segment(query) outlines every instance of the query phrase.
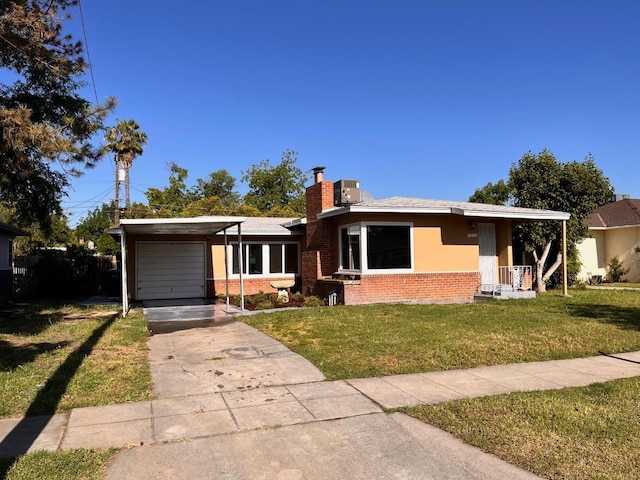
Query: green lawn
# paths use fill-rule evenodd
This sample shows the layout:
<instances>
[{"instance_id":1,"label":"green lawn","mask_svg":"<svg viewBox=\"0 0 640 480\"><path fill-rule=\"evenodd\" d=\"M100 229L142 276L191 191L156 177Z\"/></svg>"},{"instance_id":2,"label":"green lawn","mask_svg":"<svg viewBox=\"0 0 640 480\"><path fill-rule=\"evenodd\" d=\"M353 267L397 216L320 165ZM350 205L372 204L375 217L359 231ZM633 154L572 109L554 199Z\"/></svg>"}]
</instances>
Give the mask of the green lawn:
<instances>
[{"instance_id":1,"label":"green lawn","mask_svg":"<svg viewBox=\"0 0 640 480\"><path fill-rule=\"evenodd\" d=\"M406 413L452 433L466 442L475 445L504 459L547 478L572 480L589 479L612 479L627 480L640 478L640 377L597 384L586 387L538 392L516 393L492 397L463 400L437 405L400 409Z\"/></svg>"},{"instance_id":2,"label":"green lawn","mask_svg":"<svg viewBox=\"0 0 640 480\"><path fill-rule=\"evenodd\" d=\"M259 328L311 360L331 380L565 358L640 350L640 291L572 290L570 299L551 292L533 300L488 302L462 305L391 305L309 308L243 317L244 321ZM578 479L640 478L640 380L634 378L581 388L511 394L403 410L440 427L507 460L548 477ZM147 333L140 311L122 319L111 310L33 306L22 319L0 313L0 411L2 416L50 413L76 407L152 398L146 343ZM24 455L10 467L12 461L0 461L0 478L101 478L112 451L75 450ZM46 476L45 471L59 471L59 477Z\"/></svg>"},{"instance_id":3,"label":"green lawn","mask_svg":"<svg viewBox=\"0 0 640 480\"><path fill-rule=\"evenodd\" d=\"M570 299L550 292L532 300L514 300L452 305L384 305L302 309L243 317L244 321L262 330L310 360L331 380L454 369L519 362L547 360L597 355L602 351L609 353L640 350L640 291L572 290Z\"/></svg>"},{"instance_id":4,"label":"green lawn","mask_svg":"<svg viewBox=\"0 0 640 480\"><path fill-rule=\"evenodd\" d=\"M115 310L102 307L91 308L35 304L27 307L0 310L0 417L51 414L79 407L150 399L152 395L151 378L148 362L146 341L148 334L141 312L133 311L125 318L121 318Z\"/></svg>"}]
</instances>

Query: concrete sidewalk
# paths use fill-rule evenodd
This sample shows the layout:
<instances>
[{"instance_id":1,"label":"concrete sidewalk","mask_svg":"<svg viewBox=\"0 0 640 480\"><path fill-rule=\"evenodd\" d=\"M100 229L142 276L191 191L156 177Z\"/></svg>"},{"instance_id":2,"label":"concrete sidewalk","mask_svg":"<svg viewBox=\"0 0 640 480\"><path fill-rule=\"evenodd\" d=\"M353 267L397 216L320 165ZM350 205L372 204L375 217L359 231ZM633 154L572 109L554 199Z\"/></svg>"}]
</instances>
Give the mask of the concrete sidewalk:
<instances>
[{"instance_id":1,"label":"concrete sidewalk","mask_svg":"<svg viewBox=\"0 0 640 480\"><path fill-rule=\"evenodd\" d=\"M327 382L316 367L265 335L241 322L219 321L213 326L180 330L153 336L149 339L151 366L157 400L75 409L68 414L0 420L0 456L13 456L27 451L132 446L138 447L118 455L107 478L278 478L434 478L532 478L531 474L483 453L434 428L401 414L386 415L382 409L443 402L457 399L534 390L557 389L640 375L640 352L578 359L516 364L471 369Z\"/></svg>"}]
</instances>

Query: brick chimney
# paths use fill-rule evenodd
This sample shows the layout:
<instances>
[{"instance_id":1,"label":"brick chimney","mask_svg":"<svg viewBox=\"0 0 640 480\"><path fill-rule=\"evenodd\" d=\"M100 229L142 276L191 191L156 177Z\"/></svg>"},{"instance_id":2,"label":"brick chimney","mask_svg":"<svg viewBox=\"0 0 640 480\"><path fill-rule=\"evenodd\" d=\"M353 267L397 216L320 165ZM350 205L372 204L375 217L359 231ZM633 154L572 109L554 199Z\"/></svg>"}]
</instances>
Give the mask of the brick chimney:
<instances>
[{"instance_id":1,"label":"brick chimney","mask_svg":"<svg viewBox=\"0 0 640 480\"><path fill-rule=\"evenodd\" d=\"M314 183L306 189L306 216L307 220L305 240L302 253L302 278L303 294L315 294L315 286L317 278L332 275L334 267L334 251L337 239L337 233L332 230L333 221L318 219L317 215L323 211L333 207L334 182L324 180L323 175L325 167L313 167Z\"/></svg>"}]
</instances>

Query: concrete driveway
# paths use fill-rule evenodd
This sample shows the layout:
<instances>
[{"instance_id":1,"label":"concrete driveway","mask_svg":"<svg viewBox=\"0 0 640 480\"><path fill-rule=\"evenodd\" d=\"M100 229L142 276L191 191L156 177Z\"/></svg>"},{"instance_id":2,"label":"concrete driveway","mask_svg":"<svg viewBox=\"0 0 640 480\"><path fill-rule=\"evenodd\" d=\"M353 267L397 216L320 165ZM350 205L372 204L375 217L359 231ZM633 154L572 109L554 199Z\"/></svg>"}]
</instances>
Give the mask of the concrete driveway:
<instances>
[{"instance_id":1,"label":"concrete driveway","mask_svg":"<svg viewBox=\"0 0 640 480\"><path fill-rule=\"evenodd\" d=\"M152 423L147 426L155 443L140 441L137 446L118 455L108 470L107 479L331 479L335 478L356 479L532 479L538 477L467 445L442 431L399 413L389 415L363 394L345 382L325 382L322 373L309 362L269 337L241 322L220 314L207 319L191 319L193 311L181 309L158 323L169 322L167 332L154 334L149 340L150 358L155 393L160 399L142 404ZM182 328L170 322L196 322L196 328Z\"/></svg>"}]
</instances>

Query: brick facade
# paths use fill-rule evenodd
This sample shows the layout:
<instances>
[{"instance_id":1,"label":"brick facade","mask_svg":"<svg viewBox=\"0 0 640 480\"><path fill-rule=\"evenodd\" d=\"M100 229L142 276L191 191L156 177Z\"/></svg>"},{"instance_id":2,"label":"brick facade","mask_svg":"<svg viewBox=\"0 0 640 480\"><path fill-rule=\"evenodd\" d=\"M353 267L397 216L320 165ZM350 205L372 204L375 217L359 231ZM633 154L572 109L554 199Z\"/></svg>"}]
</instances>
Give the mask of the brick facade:
<instances>
[{"instance_id":1,"label":"brick facade","mask_svg":"<svg viewBox=\"0 0 640 480\"><path fill-rule=\"evenodd\" d=\"M318 281L317 294L322 298L326 298L334 290L338 295L338 303L348 305L407 302L424 303L455 303L472 301L477 289L481 282L481 272L437 272L433 273L388 274L362 275L359 280L350 281L322 280Z\"/></svg>"},{"instance_id":2,"label":"brick facade","mask_svg":"<svg viewBox=\"0 0 640 480\"><path fill-rule=\"evenodd\" d=\"M307 188L306 193L306 216L307 220L305 240L302 246L302 293L315 295L316 283L317 279L332 275L336 265L334 252L335 246L333 222L329 220L317 219L317 215L323 211L333 207L333 181L322 181Z\"/></svg>"},{"instance_id":3,"label":"brick facade","mask_svg":"<svg viewBox=\"0 0 640 480\"><path fill-rule=\"evenodd\" d=\"M271 281L284 280L291 280L291 276L287 277L265 277L253 278L250 276L243 276L244 292L245 295L254 295L261 292L268 293L277 293L277 289L271 286ZM225 279L207 280L208 288L212 288L216 296L223 297L226 291L226 284ZM238 278L229 279L229 293L232 295L240 295L240 283ZM299 291L301 287L298 284L291 288L291 292ZM299 283L299 279L295 280Z\"/></svg>"}]
</instances>

